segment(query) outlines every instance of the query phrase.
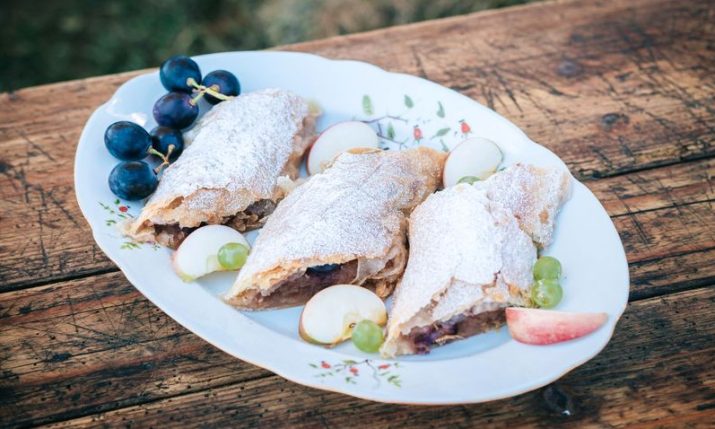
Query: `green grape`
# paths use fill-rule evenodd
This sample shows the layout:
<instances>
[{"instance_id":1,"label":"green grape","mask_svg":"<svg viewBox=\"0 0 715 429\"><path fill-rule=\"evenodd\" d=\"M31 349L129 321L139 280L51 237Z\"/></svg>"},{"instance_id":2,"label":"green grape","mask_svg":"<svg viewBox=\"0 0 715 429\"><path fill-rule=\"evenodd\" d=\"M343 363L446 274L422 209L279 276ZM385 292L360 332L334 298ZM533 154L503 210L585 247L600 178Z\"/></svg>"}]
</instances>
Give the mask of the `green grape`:
<instances>
[{"instance_id":1,"label":"green grape","mask_svg":"<svg viewBox=\"0 0 715 429\"><path fill-rule=\"evenodd\" d=\"M561 265L559 261L555 258L550 256L543 256L538 259L534 265L533 269L533 273L535 280L549 279L553 279L558 280L561 275Z\"/></svg>"},{"instance_id":2,"label":"green grape","mask_svg":"<svg viewBox=\"0 0 715 429\"><path fill-rule=\"evenodd\" d=\"M245 245L238 243L227 243L220 248L218 254L218 260L220 265L227 270L238 270L245 264L249 251L249 250Z\"/></svg>"},{"instance_id":3,"label":"green grape","mask_svg":"<svg viewBox=\"0 0 715 429\"><path fill-rule=\"evenodd\" d=\"M561 300L563 295L563 291L557 279L540 279L531 287L531 297L535 304L542 308L554 308Z\"/></svg>"},{"instance_id":4,"label":"green grape","mask_svg":"<svg viewBox=\"0 0 715 429\"><path fill-rule=\"evenodd\" d=\"M367 353L374 353L378 351L384 340L383 329L376 323L370 320L362 320L353 328L352 335L352 340L355 346L360 350Z\"/></svg>"},{"instance_id":5,"label":"green grape","mask_svg":"<svg viewBox=\"0 0 715 429\"><path fill-rule=\"evenodd\" d=\"M461 177L457 182L457 184L464 183L470 184L470 185L480 180L478 177L474 176L463 176L465 177Z\"/></svg>"}]
</instances>

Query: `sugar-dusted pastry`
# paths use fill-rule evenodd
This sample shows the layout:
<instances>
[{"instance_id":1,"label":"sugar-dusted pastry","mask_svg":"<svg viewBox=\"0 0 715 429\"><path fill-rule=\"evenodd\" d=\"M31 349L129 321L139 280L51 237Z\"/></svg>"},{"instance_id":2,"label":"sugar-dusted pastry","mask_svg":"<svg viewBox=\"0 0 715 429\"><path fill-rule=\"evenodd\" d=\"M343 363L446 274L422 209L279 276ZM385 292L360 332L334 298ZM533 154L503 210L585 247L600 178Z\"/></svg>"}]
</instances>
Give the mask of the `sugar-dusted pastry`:
<instances>
[{"instance_id":1,"label":"sugar-dusted pastry","mask_svg":"<svg viewBox=\"0 0 715 429\"><path fill-rule=\"evenodd\" d=\"M300 160L314 135L315 117L309 111L308 103L300 97L286 90L268 89L242 95L216 105L186 135L188 146L178 160L166 169L156 190L136 219L125 226L125 233L138 241L153 241L174 248L195 228L205 224L225 224L241 231L260 227L286 192L285 184L291 184L290 179L297 177Z\"/></svg>"},{"instance_id":2,"label":"sugar-dusted pastry","mask_svg":"<svg viewBox=\"0 0 715 429\"><path fill-rule=\"evenodd\" d=\"M528 292L532 281L532 267L536 259L536 248L528 235L521 230L511 211L488 199L485 191L467 184L460 184L432 195L413 211L409 221L410 251L408 264L394 295L394 301L388 320L386 341L381 348L381 355L388 357L403 354L427 353L433 346L480 333L499 326L504 322L504 308L508 305L523 305L529 302Z\"/></svg>"},{"instance_id":3,"label":"sugar-dusted pastry","mask_svg":"<svg viewBox=\"0 0 715 429\"><path fill-rule=\"evenodd\" d=\"M436 189L440 181L445 154L426 148L418 148L399 152L376 151L345 153L339 156L325 172L313 176L281 202L264 227L236 281L225 297L226 302L241 308L252 310L292 306L305 303L313 294L328 286L348 283L369 287L382 297L388 297L402 272L407 259L406 242L406 215Z\"/></svg>"},{"instance_id":4,"label":"sugar-dusted pastry","mask_svg":"<svg viewBox=\"0 0 715 429\"><path fill-rule=\"evenodd\" d=\"M547 247L551 242L554 229L555 220L560 208L569 195L571 179L570 173L559 168L542 167L526 164L515 164L481 182L475 184L478 188L486 189L488 198L499 203L512 212L519 222L520 227L529 235L539 248Z\"/></svg>"},{"instance_id":5,"label":"sugar-dusted pastry","mask_svg":"<svg viewBox=\"0 0 715 429\"><path fill-rule=\"evenodd\" d=\"M533 279L532 271L536 258L536 248L548 245L552 239L557 213L569 194L571 175L565 170L517 164L472 185L461 184L434 194L414 210L410 218L410 245L409 262L394 295L394 303L389 315L386 340L381 349L381 355L388 357L403 354L427 353L432 347L467 337L501 326L505 320L505 307L530 305L529 294Z\"/></svg>"}]
</instances>

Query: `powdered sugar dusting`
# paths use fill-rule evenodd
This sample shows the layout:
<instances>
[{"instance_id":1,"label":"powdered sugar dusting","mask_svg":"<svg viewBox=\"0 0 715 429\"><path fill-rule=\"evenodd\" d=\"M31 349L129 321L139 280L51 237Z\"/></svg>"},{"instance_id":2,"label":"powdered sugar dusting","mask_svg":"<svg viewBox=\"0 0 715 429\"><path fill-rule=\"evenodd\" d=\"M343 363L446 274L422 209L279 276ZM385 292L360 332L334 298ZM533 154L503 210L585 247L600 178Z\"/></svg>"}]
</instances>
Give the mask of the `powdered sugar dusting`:
<instances>
[{"instance_id":1,"label":"powdered sugar dusting","mask_svg":"<svg viewBox=\"0 0 715 429\"><path fill-rule=\"evenodd\" d=\"M567 172L557 169L518 164L492 176L488 180L470 185L458 185L432 195L414 211L410 219L410 256L403 277L395 292L395 299L388 323L388 337L382 349L383 354L390 356L400 351L398 344L402 335L414 327L447 320L456 315L468 312L475 314L483 309L526 304L525 297L532 283L532 267L536 260L536 245L545 246L551 241L557 212L569 194L570 176Z\"/></svg>"},{"instance_id":2,"label":"powdered sugar dusting","mask_svg":"<svg viewBox=\"0 0 715 429\"><path fill-rule=\"evenodd\" d=\"M204 190L185 202L191 210L225 210L229 215L245 209L246 201L236 203L242 207L228 203L228 207L215 207L219 195L245 194L247 188L252 194L252 201L272 197L277 179L294 151L302 152L306 147L294 147L294 137L301 129L303 120L308 114L308 105L304 100L288 91L276 89L268 89L243 95L218 104L199 121L187 138L192 141L180 158L165 171L157 189L146 205L164 204L178 197L186 197L200 190Z\"/></svg>"},{"instance_id":3,"label":"powdered sugar dusting","mask_svg":"<svg viewBox=\"0 0 715 429\"><path fill-rule=\"evenodd\" d=\"M512 212L519 222L520 227L541 247L547 246L551 241L555 224L555 220L559 209L567 197L570 183L570 176L568 172L553 168L544 168L523 164L516 164L492 176L484 182L477 182L476 187L487 190L488 197L493 201L500 203Z\"/></svg>"},{"instance_id":4,"label":"powdered sugar dusting","mask_svg":"<svg viewBox=\"0 0 715 429\"><path fill-rule=\"evenodd\" d=\"M482 299L486 298L505 305L510 296L507 283L520 288L528 288L531 282L531 269L536 257L536 249L528 236L520 230L512 214L499 204L489 200L485 191L465 184L452 187L431 196L414 211L410 219L410 255L405 273L398 287L388 326L388 336L397 337L404 323L411 328L415 323L445 320L478 306ZM429 307L433 300L437 302L428 314L423 314L425 321L412 320L422 310ZM510 273L501 281L496 281L503 273Z\"/></svg>"},{"instance_id":5,"label":"powdered sugar dusting","mask_svg":"<svg viewBox=\"0 0 715 429\"><path fill-rule=\"evenodd\" d=\"M269 219L258 238L246 264L240 272L234 289L229 296L252 286L254 277L279 266L285 267L298 264L303 267L326 263L341 263L360 258L374 258L384 256L397 237L401 237L406 214L436 188L442 165L432 149L419 148L400 152L381 152L357 154L345 153L338 157L333 166L321 174L315 175L284 199Z\"/></svg>"},{"instance_id":6,"label":"powdered sugar dusting","mask_svg":"<svg viewBox=\"0 0 715 429\"><path fill-rule=\"evenodd\" d=\"M510 286L518 289L523 293L528 292L533 282L532 269L537 257L536 248L529 235L520 228L519 224L511 211L498 202L490 201L490 211L501 227L501 238L500 249L502 260L502 266L497 281L497 285L505 294L505 300L511 305L523 305L522 296L514 294L509 288Z\"/></svg>"}]
</instances>

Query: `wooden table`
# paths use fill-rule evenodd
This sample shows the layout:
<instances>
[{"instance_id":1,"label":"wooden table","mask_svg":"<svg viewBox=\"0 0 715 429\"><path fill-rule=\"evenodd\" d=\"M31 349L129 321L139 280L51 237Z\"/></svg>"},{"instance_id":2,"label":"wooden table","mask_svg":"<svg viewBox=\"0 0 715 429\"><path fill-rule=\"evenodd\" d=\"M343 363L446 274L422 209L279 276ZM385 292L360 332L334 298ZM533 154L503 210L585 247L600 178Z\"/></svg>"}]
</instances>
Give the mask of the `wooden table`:
<instances>
[{"instance_id":1,"label":"wooden table","mask_svg":"<svg viewBox=\"0 0 715 429\"><path fill-rule=\"evenodd\" d=\"M364 60L390 70L416 74L461 92L507 116L534 139L557 153L605 205L620 233L627 252L632 281L630 303L608 347L594 359L548 387L510 399L478 405L442 407L393 406L305 388L218 351L171 320L135 290L95 245L74 198L72 169L76 143L88 115L136 72L43 86L0 95L0 426L54 425L219 426L366 427L516 425L552 426L563 422L571 426L707 426L715 421L715 191L712 179L715 168L715 2L640 0L541 3L289 46L280 49L312 52L329 57Z\"/></svg>"}]
</instances>

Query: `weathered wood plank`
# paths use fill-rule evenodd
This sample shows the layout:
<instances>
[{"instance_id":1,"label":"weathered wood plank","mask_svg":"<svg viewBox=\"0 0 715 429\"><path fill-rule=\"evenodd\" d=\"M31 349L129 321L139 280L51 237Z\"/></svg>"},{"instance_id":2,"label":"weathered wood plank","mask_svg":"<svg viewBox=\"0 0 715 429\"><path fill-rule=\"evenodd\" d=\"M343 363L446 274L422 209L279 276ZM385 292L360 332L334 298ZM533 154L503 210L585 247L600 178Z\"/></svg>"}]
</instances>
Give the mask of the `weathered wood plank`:
<instances>
[{"instance_id":1,"label":"weathered wood plank","mask_svg":"<svg viewBox=\"0 0 715 429\"><path fill-rule=\"evenodd\" d=\"M99 78L46 86L0 95L0 164L0 228L3 232L0 242L0 290L20 284L40 283L55 279L69 278L86 273L115 269L113 265L95 245L88 226L81 214L75 199L73 187L73 162L76 145L84 123L95 107L106 100L108 95L127 79L126 74L108 78Z\"/></svg>"},{"instance_id":2,"label":"weathered wood plank","mask_svg":"<svg viewBox=\"0 0 715 429\"><path fill-rule=\"evenodd\" d=\"M60 419L140 403L146 401L268 375L268 372L229 356L191 334L149 302L125 280L120 272L20 291L0 295L0 422L12 422L17 425L41 422L48 419Z\"/></svg>"},{"instance_id":3,"label":"weathered wood plank","mask_svg":"<svg viewBox=\"0 0 715 429\"><path fill-rule=\"evenodd\" d=\"M284 49L308 51L332 57L366 60L392 70L417 74L447 85L497 109L563 158L578 176L585 179L675 163L679 160L712 156L715 116L711 101L715 88L715 56L709 55L708 42L715 37L715 29L709 19L715 6L708 1L680 2L660 0L640 0L632 2L581 2L539 5L449 19L291 46ZM72 194L72 158L81 127L93 109L111 96L116 87L138 72L33 88L0 95L0 184L0 230L0 286L2 290L111 270L113 266L93 243ZM667 194L655 199L644 196L629 199L632 211L663 207ZM705 189L703 182L680 183L684 202L692 201L694 192ZM607 201L618 215L625 208ZM711 172L712 164L703 164Z\"/></svg>"},{"instance_id":4,"label":"weathered wood plank","mask_svg":"<svg viewBox=\"0 0 715 429\"><path fill-rule=\"evenodd\" d=\"M664 167L586 182L586 184L597 197L607 210L610 216L619 216L627 214L711 201L715 200L715 159L710 159L682 163Z\"/></svg>"},{"instance_id":5,"label":"weathered wood plank","mask_svg":"<svg viewBox=\"0 0 715 429\"><path fill-rule=\"evenodd\" d=\"M715 248L703 251L683 254L662 259L656 259L633 263L629 265L631 280L630 300L636 300L651 296L715 284Z\"/></svg>"},{"instance_id":6,"label":"weathered wood plank","mask_svg":"<svg viewBox=\"0 0 715 429\"><path fill-rule=\"evenodd\" d=\"M715 288L711 287L637 302L630 305L611 342L596 358L545 389L505 400L475 405L444 407L422 407L379 404L303 387L276 377L270 377L189 394L60 423L53 427L92 427L97 425L142 427L155 426L180 426L361 427L368 421L371 427L408 427L437 425L441 427L472 427L486 425L504 427L538 426L547 427L563 424L570 427L620 427L636 425L679 425L685 423L703 427L714 421L715 371L710 361L715 349L715 314L711 311L715 301Z\"/></svg>"},{"instance_id":7,"label":"weathered wood plank","mask_svg":"<svg viewBox=\"0 0 715 429\"><path fill-rule=\"evenodd\" d=\"M264 376L268 373L224 354L187 331L150 303L126 281L119 272L0 294L0 398L0 416L9 416L15 423L52 421L136 404ZM663 260L632 265L632 296L641 297L715 283L715 267L711 262L715 254L714 250L690 253Z\"/></svg>"},{"instance_id":8,"label":"weathered wood plank","mask_svg":"<svg viewBox=\"0 0 715 429\"><path fill-rule=\"evenodd\" d=\"M626 250L628 261L632 263L665 258L674 255L711 249L715 246L715 202L706 202L644 212L631 215L613 218Z\"/></svg>"}]
</instances>

